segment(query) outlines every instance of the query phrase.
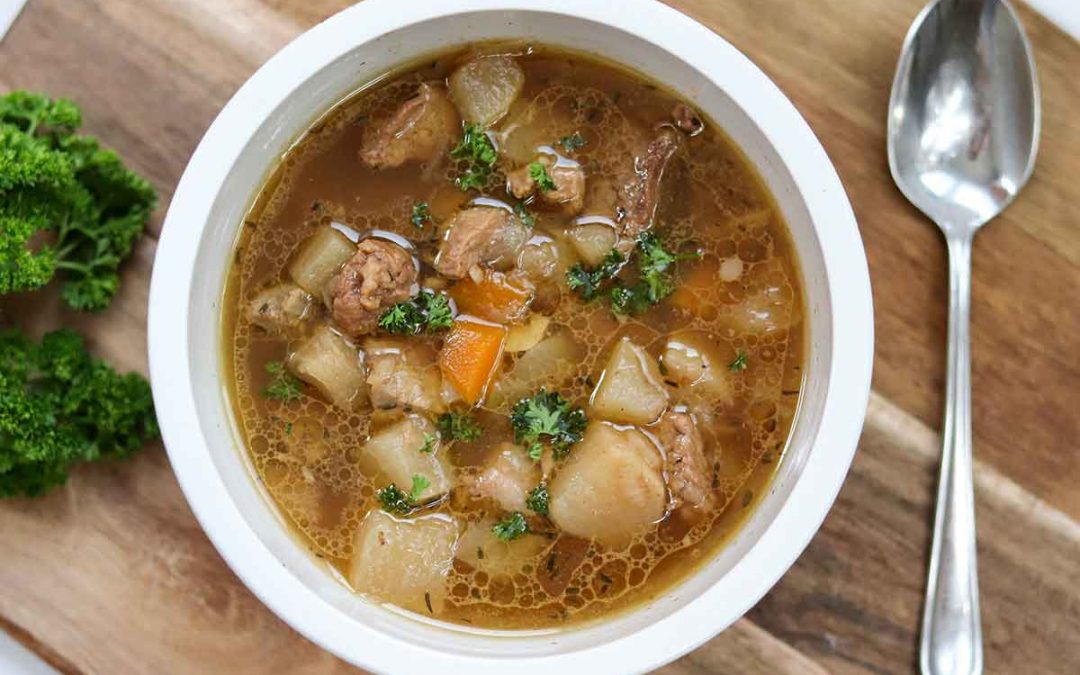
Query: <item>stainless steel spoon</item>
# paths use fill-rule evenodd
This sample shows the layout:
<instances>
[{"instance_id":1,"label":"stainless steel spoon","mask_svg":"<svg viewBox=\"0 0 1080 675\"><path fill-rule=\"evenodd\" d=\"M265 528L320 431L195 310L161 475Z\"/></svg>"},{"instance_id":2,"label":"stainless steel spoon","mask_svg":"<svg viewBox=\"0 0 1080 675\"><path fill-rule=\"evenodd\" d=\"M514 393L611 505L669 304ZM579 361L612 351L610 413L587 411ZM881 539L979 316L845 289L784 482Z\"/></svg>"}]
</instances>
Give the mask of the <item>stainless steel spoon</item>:
<instances>
[{"instance_id":1,"label":"stainless steel spoon","mask_svg":"<svg viewBox=\"0 0 1080 675\"><path fill-rule=\"evenodd\" d=\"M1002 211L1015 197L1032 173L1038 144L1040 109L1035 67L1028 39L1007 0L934 0L919 14L905 39L890 97L888 124L888 154L891 174L906 198L938 225L947 240L950 266L947 383L942 456L926 599L923 613L920 664L923 675L974 675L982 672L982 646L977 579L972 462L969 315L972 241L977 229Z\"/></svg>"}]
</instances>

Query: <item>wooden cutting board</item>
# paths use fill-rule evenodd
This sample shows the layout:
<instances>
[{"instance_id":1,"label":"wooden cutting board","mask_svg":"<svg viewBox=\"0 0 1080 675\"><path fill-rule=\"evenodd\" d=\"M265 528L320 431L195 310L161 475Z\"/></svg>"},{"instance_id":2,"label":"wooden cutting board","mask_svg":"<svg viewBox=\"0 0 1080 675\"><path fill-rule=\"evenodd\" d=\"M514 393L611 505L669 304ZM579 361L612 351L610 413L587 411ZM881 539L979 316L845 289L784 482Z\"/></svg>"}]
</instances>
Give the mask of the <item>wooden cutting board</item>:
<instances>
[{"instance_id":1,"label":"wooden cutting board","mask_svg":"<svg viewBox=\"0 0 1080 675\"><path fill-rule=\"evenodd\" d=\"M874 392L858 458L824 527L795 566L750 614L716 639L666 669L665 673L913 673L935 482L943 382L946 277L944 247L935 229L901 198L888 176L885 153L885 109L898 48L922 0L675 0L671 3L714 29L761 66L795 102L834 159L855 208L870 259L877 327ZM1080 321L1080 45L1031 11L1020 10L1040 67L1044 135L1035 177L1015 205L980 235L974 251L973 362L978 531L987 673L1080 673L1080 359L1076 350ZM356 672L290 630L259 603L228 570L197 526L177 486L160 445L124 463L79 468L66 487L40 500L0 502L0 624L65 673L229 673L316 674ZM6 303L0 321L39 330L63 321L86 330L96 351L121 367L146 372L145 302L157 235L172 190L202 133L224 102L256 67L293 36L348 4L347 0L32 0L0 47L0 91L23 87L71 97L84 107L89 129L155 182L164 199L124 278L121 294L105 314L84 318L60 309L52 294Z\"/></svg>"}]
</instances>

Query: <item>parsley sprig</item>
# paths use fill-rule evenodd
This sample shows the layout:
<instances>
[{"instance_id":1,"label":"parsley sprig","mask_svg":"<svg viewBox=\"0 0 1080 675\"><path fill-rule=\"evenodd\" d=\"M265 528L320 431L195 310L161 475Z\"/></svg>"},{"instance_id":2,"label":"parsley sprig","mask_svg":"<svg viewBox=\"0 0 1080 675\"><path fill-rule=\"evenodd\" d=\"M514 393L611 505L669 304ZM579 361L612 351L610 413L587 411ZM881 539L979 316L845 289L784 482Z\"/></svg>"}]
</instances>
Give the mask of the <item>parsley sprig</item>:
<instances>
[{"instance_id":1,"label":"parsley sprig","mask_svg":"<svg viewBox=\"0 0 1080 675\"><path fill-rule=\"evenodd\" d=\"M405 493L393 483L377 491L376 495L384 510L390 513L405 515L414 510L422 493L431 486L430 480L423 475L415 474L411 477L412 485L409 492Z\"/></svg>"},{"instance_id":2,"label":"parsley sprig","mask_svg":"<svg viewBox=\"0 0 1080 675\"><path fill-rule=\"evenodd\" d=\"M565 457L572 445L581 440L587 421L583 410L579 407L574 407L559 394L542 389L531 397L519 400L514 406L511 413L511 422L517 442L528 444L527 452L532 459L539 460L545 443L552 445L556 459Z\"/></svg>"},{"instance_id":3,"label":"parsley sprig","mask_svg":"<svg viewBox=\"0 0 1080 675\"><path fill-rule=\"evenodd\" d=\"M492 532L495 537L505 542L509 542L519 538L528 533L528 525L522 513L516 511L511 513L503 519L495 523L492 527Z\"/></svg>"},{"instance_id":4,"label":"parsley sprig","mask_svg":"<svg viewBox=\"0 0 1080 675\"><path fill-rule=\"evenodd\" d=\"M411 216L410 220L413 226L420 230L424 229L425 225L433 222L429 205L425 200L414 204L412 208Z\"/></svg>"},{"instance_id":5,"label":"parsley sprig","mask_svg":"<svg viewBox=\"0 0 1080 675\"><path fill-rule=\"evenodd\" d=\"M621 253L615 249L611 249L598 267L591 269L584 268L579 262L572 266L567 272L567 282L570 289L578 292L584 301L591 300L598 296L605 281L614 277L624 264L625 260Z\"/></svg>"},{"instance_id":6,"label":"parsley sprig","mask_svg":"<svg viewBox=\"0 0 1080 675\"><path fill-rule=\"evenodd\" d=\"M478 439L481 434L481 429L478 423L467 413L453 411L442 414L437 421L438 430L442 437L454 441L458 440L471 441Z\"/></svg>"},{"instance_id":7,"label":"parsley sprig","mask_svg":"<svg viewBox=\"0 0 1080 675\"><path fill-rule=\"evenodd\" d=\"M462 139L450 152L452 158L464 162L466 168L454 181L463 192L472 189L481 189L486 185L494 167L497 157L497 152L492 142L481 126L467 122L464 128Z\"/></svg>"},{"instance_id":8,"label":"parsley sprig","mask_svg":"<svg viewBox=\"0 0 1080 675\"><path fill-rule=\"evenodd\" d=\"M453 322L453 313L448 297L444 294L422 289L419 294L404 302L396 304L384 311L378 322L379 327L393 334L417 334L423 331L430 333L449 328Z\"/></svg>"},{"instance_id":9,"label":"parsley sprig","mask_svg":"<svg viewBox=\"0 0 1080 675\"><path fill-rule=\"evenodd\" d=\"M533 162L528 165L529 175L536 183L539 189L545 192L557 189L556 185L549 173L546 166L539 162Z\"/></svg>"},{"instance_id":10,"label":"parsley sprig","mask_svg":"<svg viewBox=\"0 0 1080 675\"><path fill-rule=\"evenodd\" d=\"M541 482L532 490L528 494L526 498L526 506L535 513L546 516L549 512L550 495L546 483Z\"/></svg>"},{"instance_id":11,"label":"parsley sprig","mask_svg":"<svg viewBox=\"0 0 1080 675\"><path fill-rule=\"evenodd\" d=\"M266 363L265 370L271 376L267 385L263 390L263 395L267 398L285 402L289 402L301 398L302 390L300 380L287 370L283 362L279 361L271 361Z\"/></svg>"}]
</instances>

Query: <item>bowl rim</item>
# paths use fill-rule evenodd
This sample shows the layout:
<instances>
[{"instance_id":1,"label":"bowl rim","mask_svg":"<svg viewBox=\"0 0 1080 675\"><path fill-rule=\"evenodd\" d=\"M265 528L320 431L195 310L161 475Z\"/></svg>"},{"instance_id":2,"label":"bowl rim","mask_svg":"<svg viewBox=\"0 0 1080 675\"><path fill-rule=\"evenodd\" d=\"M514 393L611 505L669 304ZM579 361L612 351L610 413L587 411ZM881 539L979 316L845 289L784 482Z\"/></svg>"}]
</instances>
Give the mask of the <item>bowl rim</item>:
<instances>
[{"instance_id":1,"label":"bowl rim","mask_svg":"<svg viewBox=\"0 0 1080 675\"><path fill-rule=\"evenodd\" d=\"M349 662L379 672L409 673L429 670L432 662L453 672L466 668L478 675L501 672L511 663L520 674L549 674L553 665L606 672L646 672L694 649L730 625L752 607L796 560L819 528L840 489L854 455L869 398L873 351L873 312L868 267L854 214L834 167L806 121L770 79L726 40L686 15L653 0L626 0L615 13L608 4L573 0L428 0L423 3L402 3L398 0L367 0L338 13L295 39L264 64L229 100L202 138L176 188L159 240L149 296L148 329L151 381L163 438L173 470L200 525L232 570L265 605L304 636ZM540 12L601 23L642 38L716 81L718 64L724 64L724 91L744 109L780 156L808 210L820 247L832 309L829 384L810 454L785 503L757 541L727 574L746 587L737 601L715 602L718 583L676 610L637 631L582 650L512 660L442 652L405 642L339 613L327 614L325 601L282 566L251 529L215 469L206 439L190 431L200 426L188 355L189 306L197 256L208 216L225 179L250 138L268 116L302 82L351 49L388 32L447 15L509 10Z\"/></svg>"}]
</instances>

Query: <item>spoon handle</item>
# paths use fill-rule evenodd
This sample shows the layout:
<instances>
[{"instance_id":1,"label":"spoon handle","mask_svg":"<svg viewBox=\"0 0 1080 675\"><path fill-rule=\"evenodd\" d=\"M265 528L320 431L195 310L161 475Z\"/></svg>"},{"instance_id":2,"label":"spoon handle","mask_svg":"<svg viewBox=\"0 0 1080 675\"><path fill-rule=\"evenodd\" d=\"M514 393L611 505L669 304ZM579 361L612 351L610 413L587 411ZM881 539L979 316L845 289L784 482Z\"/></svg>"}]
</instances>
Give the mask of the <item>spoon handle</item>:
<instances>
[{"instance_id":1,"label":"spoon handle","mask_svg":"<svg viewBox=\"0 0 1080 675\"><path fill-rule=\"evenodd\" d=\"M947 236L950 268L950 307L948 331L947 382L942 454L926 600L923 613L920 664L923 675L980 675L983 662L976 561L971 414L970 348L971 232L953 232Z\"/></svg>"}]
</instances>

